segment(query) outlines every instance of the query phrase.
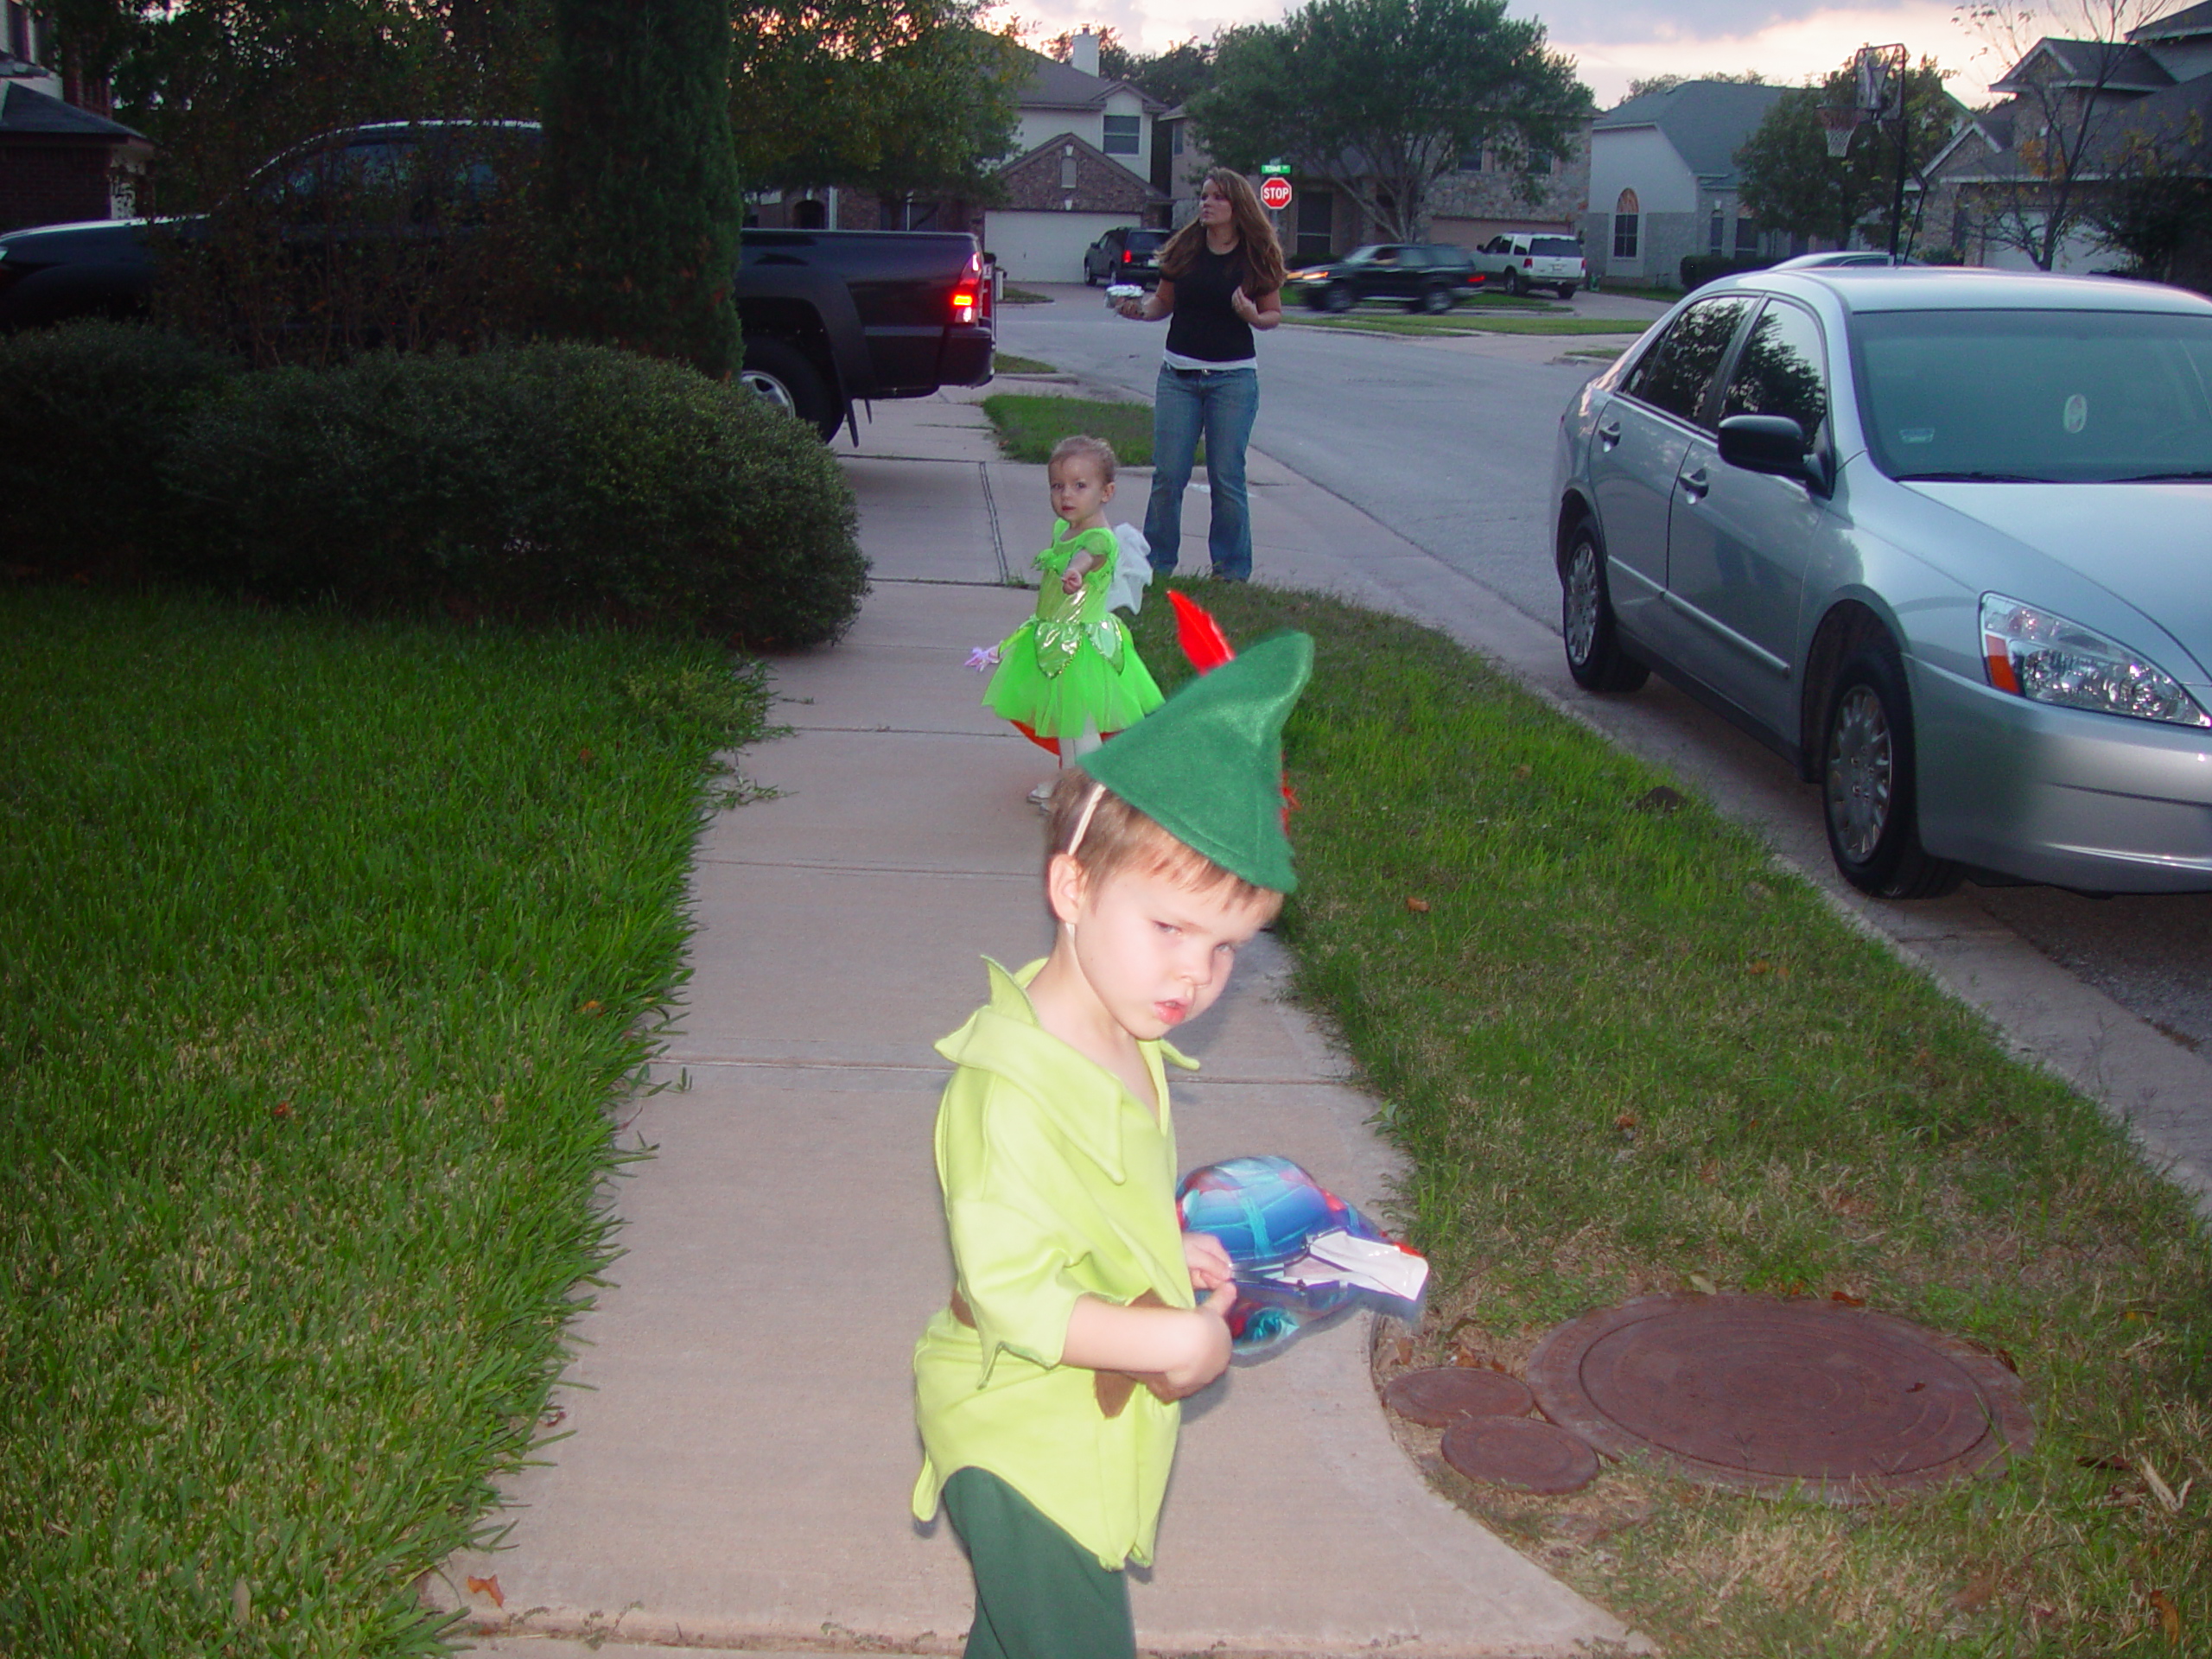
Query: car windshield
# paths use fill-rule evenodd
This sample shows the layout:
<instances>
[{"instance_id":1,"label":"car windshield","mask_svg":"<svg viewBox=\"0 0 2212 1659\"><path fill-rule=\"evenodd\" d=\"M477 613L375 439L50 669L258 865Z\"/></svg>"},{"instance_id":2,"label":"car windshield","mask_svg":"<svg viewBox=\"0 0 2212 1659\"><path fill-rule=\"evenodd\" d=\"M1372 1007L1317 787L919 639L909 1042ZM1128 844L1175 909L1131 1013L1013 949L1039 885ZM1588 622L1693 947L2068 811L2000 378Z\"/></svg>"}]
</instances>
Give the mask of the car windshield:
<instances>
[{"instance_id":1,"label":"car windshield","mask_svg":"<svg viewBox=\"0 0 2212 1659\"><path fill-rule=\"evenodd\" d=\"M1166 232L1147 231L1144 232L1132 232L1128 234L1126 245L1130 251L1141 253L1156 251L1166 238Z\"/></svg>"},{"instance_id":2,"label":"car windshield","mask_svg":"<svg viewBox=\"0 0 2212 1659\"><path fill-rule=\"evenodd\" d=\"M1348 256L1344 263L1351 264L1375 263L1386 251L1382 245L1369 245L1359 247Z\"/></svg>"},{"instance_id":3,"label":"car windshield","mask_svg":"<svg viewBox=\"0 0 2212 1659\"><path fill-rule=\"evenodd\" d=\"M2139 312L2021 309L1868 313L1854 320L1853 343L1864 423L1876 463L1899 480L2106 482L2212 476L2212 316Z\"/></svg>"},{"instance_id":4,"label":"car windshield","mask_svg":"<svg viewBox=\"0 0 2212 1659\"><path fill-rule=\"evenodd\" d=\"M1570 238L1554 237L1539 237L1533 239L1530 245L1530 254L1535 257L1579 258L1582 254L1581 244Z\"/></svg>"}]
</instances>

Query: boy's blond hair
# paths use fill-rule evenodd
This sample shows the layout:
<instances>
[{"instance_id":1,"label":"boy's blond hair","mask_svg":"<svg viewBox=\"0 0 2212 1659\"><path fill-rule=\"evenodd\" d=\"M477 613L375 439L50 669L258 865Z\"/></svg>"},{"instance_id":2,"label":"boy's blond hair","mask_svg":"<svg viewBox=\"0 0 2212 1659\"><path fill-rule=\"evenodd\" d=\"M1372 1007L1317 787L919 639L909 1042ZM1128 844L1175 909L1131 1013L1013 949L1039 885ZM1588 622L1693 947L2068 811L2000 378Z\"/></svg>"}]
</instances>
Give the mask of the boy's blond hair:
<instances>
[{"instance_id":1,"label":"boy's blond hair","mask_svg":"<svg viewBox=\"0 0 2212 1659\"><path fill-rule=\"evenodd\" d=\"M1250 883L1180 841L1157 822L1097 783L1079 767L1069 766L1058 774L1047 806L1046 857L1066 852L1076 858L1091 883L1101 884L1124 870L1163 876L1190 892L1206 893L1225 888L1230 905L1264 911L1270 918L1281 908L1283 894ZM1086 824L1082 823L1094 791L1100 797ZM1074 845L1079 824L1083 824L1079 845Z\"/></svg>"},{"instance_id":2,"label":"boy's blond hair","mask_svg":"<svg viewBox=\"0 0 2212 1659\"><path fill-rule=\"evenodd\" d=\"M1072 456L1091 460L1099 467L1102 483L1113 483L1116 480L1118 461L1112 446L1103 439L1090 435L1072 435L1060 440L1051 451L1048 459L1048 467Z\"/></svg>"}]
</instances>

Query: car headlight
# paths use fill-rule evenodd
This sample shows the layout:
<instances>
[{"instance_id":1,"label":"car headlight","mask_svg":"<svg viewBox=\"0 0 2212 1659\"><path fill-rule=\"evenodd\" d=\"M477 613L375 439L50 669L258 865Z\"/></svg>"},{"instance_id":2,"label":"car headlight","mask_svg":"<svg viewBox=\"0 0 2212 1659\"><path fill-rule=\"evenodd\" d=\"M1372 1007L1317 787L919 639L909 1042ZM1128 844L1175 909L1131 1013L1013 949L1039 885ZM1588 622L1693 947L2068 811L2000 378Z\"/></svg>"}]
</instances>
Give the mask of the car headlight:
<instances>
[{"instance_id":1,"label":"car headlight","mask_svg":"<svg viewBox=\"0 0 2212 1659\"><path fill-rule=\"evenodd\" d=\"M1984 594L1980 612L1984 660L1988 679L1996 689L2044 703L2195 727L2212 727L2212 718L2176 679L2139 654L2066 618L1999 594Z\"/></svg>"}]
</instances>

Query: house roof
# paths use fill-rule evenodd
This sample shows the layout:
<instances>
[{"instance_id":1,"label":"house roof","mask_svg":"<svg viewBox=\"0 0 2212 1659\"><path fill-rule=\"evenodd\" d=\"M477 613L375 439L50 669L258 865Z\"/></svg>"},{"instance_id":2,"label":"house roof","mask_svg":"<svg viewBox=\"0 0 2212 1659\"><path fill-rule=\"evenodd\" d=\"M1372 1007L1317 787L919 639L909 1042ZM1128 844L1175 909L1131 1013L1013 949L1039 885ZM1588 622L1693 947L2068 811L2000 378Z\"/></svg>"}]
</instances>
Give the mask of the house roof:
<instances>
[{"instance_id":1,"label":"house roof","mask_svg":"<svg viewBox=\"0 0 2212 1659\"><path fill-rule=\"evenodd\" d=\"M124 125L93 114L15 81L0 86L0 136L92 139L114 144L149 143L144 136Z\"/></svg>"},{"instance_id":2,"label":"house roof","mask_svg":"<svg viewBox=\"0 0 2212 1659\"><path fill-rule=\"evenodd\" d=\"M1724 188L1735 182L1739 173L1734 156L1788 88L1758 84L1698 80L1633 99L1596 118L1592 133L1655 126L1669 141L1694 175Z\"/></svg>"},{"instance_id":3,"label":"house roof","mask_svg":"<svg viewBox=\"0 0 2212 1659\"><path fill-rule=\"evenodd\" d=\"M1122 158L1109 155L1073 132L1062 132L1004 162L995 170L1000 176L1008 174L1039 156L1069 145L1094 161L1116 168L1141 187L1150 202L1166 202L1171 198L1154 186L1149 180L1129 168Z\"/></svg>"},{"instance_id":4,"label":"house roof","mask_svg":"<svg viewBox=\"0 0 2212 1659\"><path fill-rule=\"evenodd\" d=\"M2204 2L2158 18L2128 32L2126 38L2130 41L2167 41L2212 35L2212 0Z\"/></svg>"},{"instance_id":5,"label":"house roof","mask_svg":"<svg viewBox=\"0 0 2212 1659\"><path fill-rule=\"evenodd\" d=\"M2113 92L2145 93L2159 91L2176 84L2174 77L2157 60L2141 48L2125 41L2105 41L2046 37L2038 41L2002 79L1991 84L1990 91L2010 93L2022 90L2028 67L2044 57L2058 67L2058 85L2093 88Z\"/></svg>"},{"instance_id":6,"label":"house roof","mask_svg":"<svg viewBox=\"0 0 2212 1659\"><path fill-rule=\"evenodd\" d=\"M1058 60L1022 48L1031 61L1031 72L1018 92L1018 105L1027 108L1087 110L1099 108L1115 92L1126 91L1141 99L1147 111L1155 113L1166 107L1134 84L1090 74Z\"/></svg>"}]
</instances>

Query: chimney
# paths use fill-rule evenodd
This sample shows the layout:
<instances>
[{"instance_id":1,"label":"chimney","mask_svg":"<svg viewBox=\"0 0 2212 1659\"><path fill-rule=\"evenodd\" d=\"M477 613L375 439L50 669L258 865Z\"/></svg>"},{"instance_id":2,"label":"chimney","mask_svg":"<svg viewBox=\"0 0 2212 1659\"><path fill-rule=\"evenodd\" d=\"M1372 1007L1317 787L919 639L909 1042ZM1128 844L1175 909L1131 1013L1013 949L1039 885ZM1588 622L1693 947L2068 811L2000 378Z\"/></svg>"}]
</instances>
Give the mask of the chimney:
<instances>
[{"instance_id":1,"label":"chimney","mask_svg":"<svg viewBox=\"0 0 2212 1659\"><path fill-rule=\"evenodd\" d=\"M1099 44L1097 37L1087 27L1073 36L1071 51L1071 66L1081 72L1095 76L1099 73Z\"/></svg>"}]
</instances>

